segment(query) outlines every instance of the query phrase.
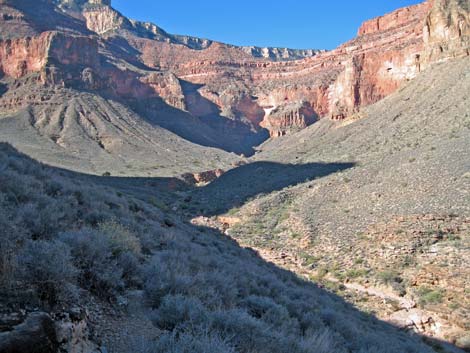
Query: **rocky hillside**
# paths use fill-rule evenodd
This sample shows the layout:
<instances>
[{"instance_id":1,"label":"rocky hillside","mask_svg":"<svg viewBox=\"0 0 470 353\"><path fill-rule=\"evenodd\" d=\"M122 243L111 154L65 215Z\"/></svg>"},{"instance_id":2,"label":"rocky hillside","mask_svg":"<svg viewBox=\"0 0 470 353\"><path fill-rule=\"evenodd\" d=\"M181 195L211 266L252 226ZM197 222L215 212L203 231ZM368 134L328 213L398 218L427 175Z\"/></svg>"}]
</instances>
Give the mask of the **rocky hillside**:
<instances>
[{"instance_id":1,"label":"rocky hillside","mask_svg":"<svg viewBox=\"0 0 470 353\"><path fill-rule=\"evenodd\" d=\"M425 71L400 91L341 122L323 120L296 134L265 143L253 160L253 166L233 171L194 193L195 200L202 200L206 218L196 218L197 224L208 224L223 230L243 244L259 250L265 258L331 288L357 306L399 326L433 337L439 337L468 350L470 306L469 297L470 274L468 270L470 228L470 111L468 103L470 58L462 58L448 62L443 62ZM322 172L328 164L338 173L325 176ZM284 168L275 169L270 165L282 162Z\"/></svg>"},{"instance_id":2,"label":"rocky hillside","mask_svg":"<svg viewBox=\"0 0 470 353\"><path fill-rule=\"evenodd\" d=\"M0 148L0 315L0 351L41 353L62 352L100 353L153 352L284 353L287 349L291 352L387 352L432 353L431 347L391 326L355 309L338 297L263 260L252 250L241 248L237 243L215 230L190 224L176 215L170 208L176 196L170 187L175 180L159 178L108 178L87 176L42 165L20 154L5 143Z\"/></svg>"}]
</instances>

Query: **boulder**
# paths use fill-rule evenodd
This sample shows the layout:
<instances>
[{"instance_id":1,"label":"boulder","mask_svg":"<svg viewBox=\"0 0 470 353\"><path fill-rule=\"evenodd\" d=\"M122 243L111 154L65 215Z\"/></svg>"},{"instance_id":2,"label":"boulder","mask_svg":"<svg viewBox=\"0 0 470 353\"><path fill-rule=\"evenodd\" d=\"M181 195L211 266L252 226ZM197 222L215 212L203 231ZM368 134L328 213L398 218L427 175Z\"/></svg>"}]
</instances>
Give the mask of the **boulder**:
<instances>
[{"instance_id":1,"label":"boulder","mask_svg":"<svg viewBox=\"0 0 470 353\"><path fill-rule=\"evenodd\" d=\"M0 320L4 332L0 332L0 352L5 353L50 353L54 352L69 353L100 353L100 348L90 340L90 334L87 322L87 316L85 311L77 308L64 312L50 314L43 312L34 312L27 315L12 313L3 316Z\"/></svg>"}]
</instances>

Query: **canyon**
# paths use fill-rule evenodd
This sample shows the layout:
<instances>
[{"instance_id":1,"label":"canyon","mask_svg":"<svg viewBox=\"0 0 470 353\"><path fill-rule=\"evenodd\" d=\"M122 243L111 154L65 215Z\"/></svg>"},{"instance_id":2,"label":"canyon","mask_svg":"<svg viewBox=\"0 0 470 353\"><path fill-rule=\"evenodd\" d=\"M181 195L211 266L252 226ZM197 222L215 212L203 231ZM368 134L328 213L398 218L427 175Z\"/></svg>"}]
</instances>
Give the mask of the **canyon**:
<instances>
[{"instance_id":1,"label":"canyon","mask_svg":"<svg viewBox=\"0 0 470 353\"><path fill-rule=\"evenodd\" d=\"M470 4L468 0L429 0L365 21L351 40L332 50L236 46L202 38L169 33L155 24L130 19L112 7L112 0L0 0L0 315L0 351L17 352L17 346L35 353L173 352L348 353L407 352L470 352L469 252L470 236L470 105Z\"/></svg>"},{"instance_id":2,"label":"canyon","mask_svg":"<svg viewBox=\"0 0 470 353\"><path fill-rule=\"evenodd\" d=\"M266 138L262 131L268 131L270 137L279 137L300 130L325 117L340 120L355 114L361 107L374 103L387 96L435 62L469 54L469 17L465 5L456 0L431 0L367 21L359 28L357 37L332 51L237 47L204 39L169 34L157 26L128 19L112 8L110 1L44 1L39 5L45 14L42 18L33 17L34 5L25 2L3 0L1 10L0 73L17 81L36 73L40 84L86 89L121 99L161 99L170 106L187 113L200 121L220 126L225 135L238 134L237 142L241 143L248 134L262 134L259 138L248 139L251 144L259 143ZM21 102L15 102L11 109L17 109ZM2 99L2 107L11 104ZM55 18L46 23L45 18Z\"/></svg>"}]
</instances>

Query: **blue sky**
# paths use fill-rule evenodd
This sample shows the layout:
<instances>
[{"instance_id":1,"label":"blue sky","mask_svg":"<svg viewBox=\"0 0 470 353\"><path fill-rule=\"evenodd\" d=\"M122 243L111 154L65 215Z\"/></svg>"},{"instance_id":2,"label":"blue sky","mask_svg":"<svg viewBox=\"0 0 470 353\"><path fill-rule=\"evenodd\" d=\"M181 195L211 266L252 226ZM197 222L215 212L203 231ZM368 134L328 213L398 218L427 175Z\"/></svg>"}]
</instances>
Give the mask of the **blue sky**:
<instances>
[{"instance_id":1,"label":"blue sky","mask_svg":"<svg viewBox=\"0 0 470 353\"><path fill-rule=\"evenodd\" d=\"M237 45L273 46L297 48L318 48L331 49L354 37L359 26L363 21L386 13L398 8L423 2L419 0L322 0L238 0L234 1L210 0L112 0L113 6L128 17L140 20L153 22L169 32L176 34L184 34L207 38Z\"/></svg>"}]
</instances>

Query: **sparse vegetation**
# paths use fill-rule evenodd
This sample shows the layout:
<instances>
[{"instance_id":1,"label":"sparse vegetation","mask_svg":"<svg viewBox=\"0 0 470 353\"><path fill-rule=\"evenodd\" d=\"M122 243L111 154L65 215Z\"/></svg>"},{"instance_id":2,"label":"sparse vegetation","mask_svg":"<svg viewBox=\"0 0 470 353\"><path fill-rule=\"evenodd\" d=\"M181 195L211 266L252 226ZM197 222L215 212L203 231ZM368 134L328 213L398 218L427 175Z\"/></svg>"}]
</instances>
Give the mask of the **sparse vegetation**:
<instances>
[{"instance_id":1,"label":"sparse vegetation","mask_svg":"<svg viewBox=\"0 0 470 353\"><path fill-rule=\"evenodd\" d=\"M390 284L394 283L398 283L402 282L402 280L397 272L389 270L385 271L383 271L378 273L377 275L379 279L382 283L390 285Z\"/></svg>"},{"instance_id":2,"label":"sparse vegetation","mask_svg":"<svg viewBox=\"0 0 470 353\"><path fill-rule=\"evenodd\" d=\"M210 232L200 233L177 221L172 221L172 227L166 225L164 215L159 209L130 196L116 197L116 189L107 191L90 180L71 175L61 176L52 169L31 161L5 145L0 145L0 160L6 167L0 171L0 230L2 237L0 252L2 298L18 305L27 305L32 302L44 308L70 305L93 295L99 300L113 302L118 295L130 289L143 288L152 312L152 321L163 333L156 342L141 340L136 345L139 352L295 352L391 352L397 351L424 352L428 349L417 340L355 310L339 299L290 273L265 262L252 251L240 248L235 242ZM47 209L46 215L33 223L26 222L27 209ZM34 289L34 299L26 294ZM7 297L13 289L17 295ZM51 189L49 181L53 179L55 183Z\"/></svg>"},{"instance_id":3,"label":"sparse vegetation","mask_svg":"<svg viewBox=\"0 0 470 353\"><path fill-rule=\"evenodd\" d=\"M352 279L356 278L365 277L369 272L368 270L364 269L351 269L347 271L345 275L348 278L352 278Z\"/></svg>"},{"instance_id":4,"label":"sparse vegetation","mask_svg":"<svg viewBox=\"0 0 470 353\"><path fill-rule=\"evenodd\" d=\"M444 290L440 289L433 289L426 287L422 287L418 288L417 293L419 297L419 304L423 307L430 304L438 304L442 302L445 293Z\"/></svg>"}]
</instances>

